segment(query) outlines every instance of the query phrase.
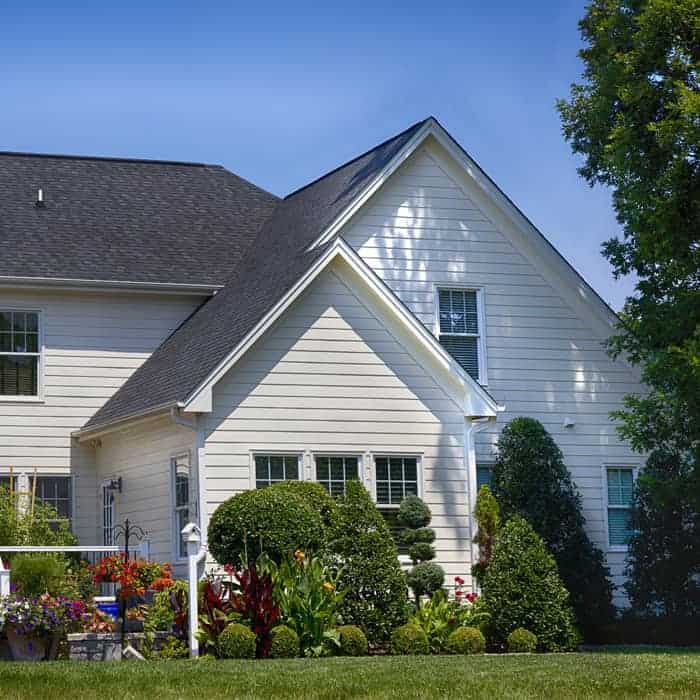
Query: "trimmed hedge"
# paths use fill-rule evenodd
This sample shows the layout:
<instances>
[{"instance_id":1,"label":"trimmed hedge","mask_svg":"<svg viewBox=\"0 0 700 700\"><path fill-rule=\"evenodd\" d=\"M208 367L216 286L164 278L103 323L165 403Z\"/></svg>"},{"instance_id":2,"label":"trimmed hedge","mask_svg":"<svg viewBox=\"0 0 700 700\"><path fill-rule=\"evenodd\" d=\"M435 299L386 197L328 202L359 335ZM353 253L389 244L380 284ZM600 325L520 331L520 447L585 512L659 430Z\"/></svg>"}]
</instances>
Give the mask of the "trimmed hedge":
<instances>
[{"instance_id":1,"label":"trimmed hedge","mask_svg":"<svg viewBox=\"0 0 700 700\"><path fill-rule=\"evenodd\" d=\"M239 623L232 623L227 626L220 635L217 641L217 650L220 657L226 659L253 659L256 655L256 636L250 629Z\"/></svg>"},{"instance_id":2,"label":"trimmed hedge","mask_svg":"<svg viewBox=\"0 0 700 700\"><path fill-rule=\"evenodd\" d=\"M284 625L280 625L272 629L270 635L271 642L268 656L271 658L295 658L299 656L300 652L300 641L296 631Z\"/></svg>"},{"instance_id":3,"label":"trimmed hedge","mask_svg":"<svg viewBox=\"0 0 700 700\"><path fill-rule=\"evenodd\" d=\"M482 654L485 650L486 642L483 633L476 627L460 627L450 634L447 641L447 649L450 653L461 655Z\"/></svg>"},{"instance_id":4,"label":"trimmed hedge","mask_svg":"<svg viewBox=\"0 0 700 700\"><path fill-rule=\"evenodd\" d=\"M487 634L490 642L501 648L505 647L508 634L519 626L528 629L537 635L539 649L546 651L562 651L574 649L578 643L579 636L575 628L573 613L569 604L569 595L559 576L554 558L548 552L544 543L527 521L519 516L514 516L499 531L490 564L484 577L482 588L485 611L490 615Z\"/></svg>"},{"instance_id":5,"label":"trimmed hedge","mask_svg":"<svg viewBox=\"0 0 700 700\"><path fill-rule=\"evenodd\" d=\"M338 632L340 637L340 654L344 656L365 656L368 652L368 641L365 635L360 628L354 625L343 625L338 628Z\"/></svg>"},{"instance_id":6,"label":"trimmed hedge","mask_svg":"<svg viewBox=\"0 0 700 700\"><path fill-rule=\"evenodd\" d=\"M511 653L531 653L536 651L538 639L536 635L528 630L523 628L517 628L507 636L507 650Z\"/></svg>"},{"instance_id":7,"label":"trimmed hedge","mask_svg":"<svg viewBox=\"0 0 700 700\"><path fill-rule=\"evenodd\" d=\"M444 570L436 563L429 561L422 561L417 564L406 574L406 578L408 585L414 593L417 599L424 595L431 595L442 587L444 580Z\"/></svg>"},{"instance_id":8,"label":"trimmed hedge","mask_svg":"<svg viewBox=\"0 0 700 700\"><path fill-rule=\"evenodd\" d=\"M303 496L301 490L291 489L286 481L263 489L245 491L234 496L220 505L213 514L208 528L208 541L210 552L219 564L241 566L245 560L252 561L263 551L277 563L297 549L308 551L318 550L322 544L325 530L319 508L309 505L308 488Z\"/></svg>"},{"instance_id":9,"label":"trimmed hedge","mask_svg":"<svg viewBox=\"0 0 700 700\"><path fill-rule=\"evenodd\" d=\"M391 649L393 654L398 655L425 655L429 654L429 644L427 636L424 630L420 627L414 624L409 623L394 630L391 639Z\"/></svg>"}]
</instances>

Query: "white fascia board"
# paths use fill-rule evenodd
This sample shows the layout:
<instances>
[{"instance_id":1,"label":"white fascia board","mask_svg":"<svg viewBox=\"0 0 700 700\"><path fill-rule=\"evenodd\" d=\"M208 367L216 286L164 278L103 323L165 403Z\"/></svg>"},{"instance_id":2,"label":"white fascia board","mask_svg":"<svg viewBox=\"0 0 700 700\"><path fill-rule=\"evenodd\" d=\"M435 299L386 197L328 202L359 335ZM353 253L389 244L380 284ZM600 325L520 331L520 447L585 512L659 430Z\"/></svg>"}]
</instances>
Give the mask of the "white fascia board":
<instances>
[{"instance_id":1,"label":"white fascia board","mask_svg":"<svg viewBox=\"0 0 700 700\"><path fill-rule=\"evenodd\" d=\"M184 403L183 411L205 413L213 411L213 387L242 357L332 261L339 257L354 271L372 293L378 296L411 333L414 339L427 349L445 373L459 380L464 388L464 415L475 416L494 416L502 409L485 390L459 366L431 334L342 238L338 238L334 243L243 340L217 367Z\"/></svg>"}]
</instances>

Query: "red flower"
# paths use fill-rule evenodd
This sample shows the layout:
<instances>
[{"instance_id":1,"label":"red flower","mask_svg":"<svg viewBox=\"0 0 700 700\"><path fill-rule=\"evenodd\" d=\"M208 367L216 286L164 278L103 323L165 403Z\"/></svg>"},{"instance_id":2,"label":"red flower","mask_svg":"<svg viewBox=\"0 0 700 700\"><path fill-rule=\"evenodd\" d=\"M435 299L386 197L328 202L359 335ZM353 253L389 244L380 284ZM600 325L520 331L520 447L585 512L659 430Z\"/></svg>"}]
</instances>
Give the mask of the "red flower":
<instances>
[{"instance_id":1,"label":"red flower","mask_svg":"<svg viewBox=\"0 0 700 700\"><path fill-rule=\"evenodd\" d=\"M463 591L459 590L458 589L455 593L455 596L458 597L458 598L463 596L464 595Z\"/></svg>"},{"instance_id":2,"label":"red flower","mask_svg":"<svg viewBox=\"0 0 700 700\"><path fill-rule=\"evenodd\" d=\"M469 602L473 604L478 598L478 594L474 593L470 593L466 595L466 597Z\"/></svg>"},{"instance_id":3,"label":"red flower","mask_svg":"<svg viewBox=\"0 0 700 700\"><path fill-rule=\"evenodd\" d=\"M464 585L465 581L464 579L459 576L455 576L455 578L454 579L457 585Z\"/></svg>"},{"instance_id":4,"label":"red flower","mask_svg":"<svg viewBox=\"0 0 700 700\"><path fill-rule=\"evenodd\" d=\"M229 575L233 575L235 573L235 569L232 564L227 564L223 567L225 572Z\"/></svg>"}]
</instances>

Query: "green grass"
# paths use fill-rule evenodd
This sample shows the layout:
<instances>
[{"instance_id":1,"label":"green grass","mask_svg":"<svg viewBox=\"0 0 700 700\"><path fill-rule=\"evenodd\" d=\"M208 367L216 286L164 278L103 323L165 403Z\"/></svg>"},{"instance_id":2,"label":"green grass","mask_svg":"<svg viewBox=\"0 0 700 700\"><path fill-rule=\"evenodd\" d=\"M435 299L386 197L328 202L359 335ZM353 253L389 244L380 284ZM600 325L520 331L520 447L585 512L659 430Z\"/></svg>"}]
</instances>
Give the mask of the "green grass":
<instances>
[{"instance_id":1,"label":"green grass","mask_svg":"<svg viewBox=\"0 0 700 700\"><path fill-rule=\"evenodd\" d=\"M394 657L305 659L254 662L214 661L127 662L110 664L57 662L49 664L0 663L0 696L2 700L56 698L98 698L111 700L138 698L195 698L202 700L217 698L447 698L639 698L698 698L700 694L700 654L696 651L661 650L633 651L619 649L612 653L590 653L547 655L458 657Z\"/></svg>"}]
</instances>

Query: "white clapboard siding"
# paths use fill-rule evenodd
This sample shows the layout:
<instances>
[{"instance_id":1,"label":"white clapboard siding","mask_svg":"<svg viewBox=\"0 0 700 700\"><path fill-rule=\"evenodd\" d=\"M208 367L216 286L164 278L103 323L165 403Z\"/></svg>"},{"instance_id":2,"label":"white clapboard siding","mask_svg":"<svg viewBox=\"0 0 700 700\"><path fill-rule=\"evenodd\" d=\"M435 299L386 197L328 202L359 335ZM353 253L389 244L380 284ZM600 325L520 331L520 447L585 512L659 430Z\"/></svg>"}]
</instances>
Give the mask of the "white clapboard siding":
<instances>
[{"instance_id":1,"label":"white clapboard siding","mask_svg":"<svg viewBox=\"0 0 700 700\"><path fill-rule=\"evenodd\" d=\"M171 470L171 458L186 454L192 456L195 439L195 431L175 424L169 418L135 425L131 430L108 434L102 439L100 448L96 452L96 470L99 484L104 480L122 477L122 493L115 492L115 513L117 522L121 523L126 518L146 531L152 559L161 562L173 562L175 574L183 576L186 572L186 563L176 559Z\"/></svg>"},{"instance_id":2,"label":"white clapboard siding","mask_svg":"<svg viewBox=\"0 0 700 700\"><path fill-rule=\"evenodd\" d=\"M423 493L434 514L433 524L437 533L438 558L450 576L466 574L470 567L470 540L464 466L464 416L455 403L332 271L325 271L281 319L215 387L213 411L207 418L206 452L208 509L210 513L231 494L251 488L251 451L283 451L311 455L316 452L359 454L372 453L400 453L422 456ZM365 482L372 489L372 473Z\"/></svg>"},{"instance_id":3,"label":"white clapboard siding","mask_svg":"<svg viewBox=\"0 0 700 700\"><path fill-rule=\"evenodd\" d=\"M10 467L31 471L36 467L42 474L72 474L74 493L74 529L84 544L99 543L97 502L98 484L95 467L95 449L76 445L70 438L71 432L79 429L149 355L189 314L201 302L198 298L151 294L87 293L52 291L41 292L3 289L0 293L0 308L40 310L44 345L43 370L44 399L41 403L0 400L0 473L6 473Z\"/></svg>"},{"instance_id":4,"label":"white clapboard siding","mask_svg":"<svg viewBox=\"0 0 700 700\"><path fill-rule=\"evenodd\" d=\"M341 234L432 332L435 324L435 286L470 285L484 289L489 391L508 410L498 418L498 426L478 436L478 459L491 461L500 427L517 415L530 415L542 421L563 450L568 465L582 493L589 532L606 549L602 476L603 463L637 464L640 459L618 440L608 412L620 407L624 394L641 390L635 376L626 366L610 361L602 347L603 337L598 337L544 278L537 261L529 259L476 203L478 195L469 191L467 181L456 181L442 154L427 144L410 157L343 229ZM617 584L621 583L624 555L611 553L608 558ZM573 419L576 425L568 430L563 428L564 417Z\"/></svg>"}]
</instances>

